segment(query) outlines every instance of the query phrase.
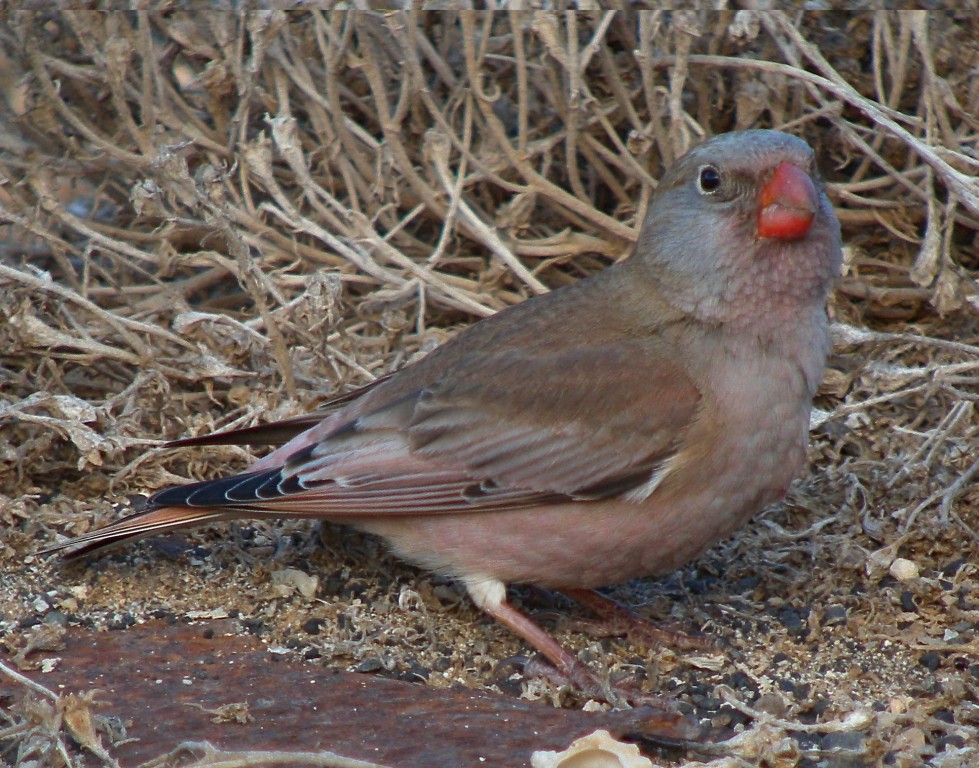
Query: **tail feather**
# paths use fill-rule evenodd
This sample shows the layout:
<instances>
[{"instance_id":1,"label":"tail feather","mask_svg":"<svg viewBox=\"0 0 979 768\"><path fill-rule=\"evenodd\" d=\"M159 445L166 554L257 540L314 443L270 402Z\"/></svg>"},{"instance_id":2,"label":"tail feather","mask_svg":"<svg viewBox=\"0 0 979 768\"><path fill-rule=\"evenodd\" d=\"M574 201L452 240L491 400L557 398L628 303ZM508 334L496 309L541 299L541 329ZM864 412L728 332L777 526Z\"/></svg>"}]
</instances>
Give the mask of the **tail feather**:
<instances>
[{"instance_id":1,"label":"tail feather","mask_svg":"<svg viewBox=\"0 0 979 768\"><path fill-rule=\"evenodd\" d=\"M65 559L75 559L94 551L119 543L143 537L149 535L212 522L234 519L242 517L242 511L233 508L209 509L167 506L147 509L133 514L105 527L43 549L38 554L48 554L70 548L74 548L64 554Z\"/></svg>"},{"instance_id":2,"label":"tail feather","mask_svg":"<svg viewBox=\"0 0 979 768\"><path fill-rule=\"evenodd\" d=\"M165 448L196 446L231 445L281 445L287 443L300 434L322 422L326 417L363 396L393 375L389 373L378 378L368 384L346 393L335 397L321 405L313 412L267 424L236 429L166 442Z\"/></svg>"},{"instance_id":3,"label":"tail feather","mask_svg":"<svg viewBox=\"0 0 979 768\"><path fill-rule=\"evenodd\" d=\"M166 442L164 447L169 448L223 445L283 445L301 433L320 423L328 413L320 411L296 417L272 423L191 437Z\"/></svg>"}]
</instances>

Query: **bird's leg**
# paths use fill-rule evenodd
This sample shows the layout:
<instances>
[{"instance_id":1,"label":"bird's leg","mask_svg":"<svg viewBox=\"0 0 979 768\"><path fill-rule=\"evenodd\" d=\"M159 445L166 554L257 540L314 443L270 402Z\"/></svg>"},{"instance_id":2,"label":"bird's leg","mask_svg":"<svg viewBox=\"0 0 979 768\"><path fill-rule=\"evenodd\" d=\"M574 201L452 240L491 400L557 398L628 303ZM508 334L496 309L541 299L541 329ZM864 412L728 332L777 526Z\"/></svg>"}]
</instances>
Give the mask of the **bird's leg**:
<instances>
[{"instance_id":1,"label":"bird's leg","mask_svg":"<svg viewBox=\"0 0 979 768\"><path fill-rule=\"evenodd\" d=\"M659 711L664 719L659 727L668 728L677 727L676 734L689 732L689 725L675 711L668 700L661 696L646 694L640 691L616 687L601 679L555 640L552 636L532 620L507 602L504 583L494 580L466 581L467 590L479 608L512 631L541 653L555 667L553 672L535 667L529 663L524 670L530 675L538 675L555 681L569 683L581 694L590 698L617 704L614 700L620 698L636 705L648 705Z\"/></svg>"},{"instance_id":2,"label":"bird's leg","mask_svg":"<svg viewBox=\"0 0 979 768\"><path fill-rule=\"evenodd\" d=\"M578 660L546 631L531 619L505 600L497 605L481 606L482 610L496 620L507 627L538 651L564 676L572 680L587 671L582 663Z\"/></svg>"},{"instance_id":3,"label":"bird's leg","mask_svg":"<svg viewBox=\"0 0 979 768\"><path fill-rule=\"evenodd\" d=\"M506 599L506 586L496 579L472 579L465 582L467 590L475 603L481 610L511 630L545 656L561 674L571 679L589 671L571 653L564 648L548 633L531 619L512 606Z\"/></svg>"},{"instance_id":4,"label":"bird's leg","mask_svg":"<svg viewBox=\"0 0 979 768\"><path fill-rule=\"evenodd\" d=\"M681 632L665 629L648 620L642 618L620 603L594 590L586 589L561 589L564 594L601 617L601 628L608 636L626 635L634 643L644 645L665 646L683 650L710 650L715 646L710 639L691 636Z\"/></svg>"},{"instance_id":5,"label":"bird's leg","mask_svg":"<svg viewBox=\"0 0 979 768\"><path fill-rule=\"evenodd\" d=\"M645 694L641 691L614 685L603 680L562 646L549 634L532 620L505 601L482 608L483 611L510 629L541 653L553 666L531 660L524 665L524 673L529 677L539 677L549 680L556 685L569 684L579 695L616 705L624 701L636 705L650 705L671 718L677 715L668 701L661 696Z\"/></svg>"}]
</instances>

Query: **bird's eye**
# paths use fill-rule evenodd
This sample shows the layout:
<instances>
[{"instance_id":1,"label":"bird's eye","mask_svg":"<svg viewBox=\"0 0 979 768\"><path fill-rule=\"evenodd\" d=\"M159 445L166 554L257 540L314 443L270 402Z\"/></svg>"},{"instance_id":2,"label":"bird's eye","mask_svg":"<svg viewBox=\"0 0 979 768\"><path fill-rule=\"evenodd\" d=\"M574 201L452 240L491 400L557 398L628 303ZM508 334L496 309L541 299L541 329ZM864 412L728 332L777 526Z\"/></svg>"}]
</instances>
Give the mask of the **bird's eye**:
<instances>
[{"instance_id":1,"label":"bird's eye","mask_svg":"<svg viewBox=\"0 0 979 768\"><path fill-rule=\"evenodd\" d=\"M706 165L700 168L697 183L698 189L701 194L708 195L713 194L719 190L721 185L721 176L719 171L714 166Z\"/></svg>"}]
</instances>

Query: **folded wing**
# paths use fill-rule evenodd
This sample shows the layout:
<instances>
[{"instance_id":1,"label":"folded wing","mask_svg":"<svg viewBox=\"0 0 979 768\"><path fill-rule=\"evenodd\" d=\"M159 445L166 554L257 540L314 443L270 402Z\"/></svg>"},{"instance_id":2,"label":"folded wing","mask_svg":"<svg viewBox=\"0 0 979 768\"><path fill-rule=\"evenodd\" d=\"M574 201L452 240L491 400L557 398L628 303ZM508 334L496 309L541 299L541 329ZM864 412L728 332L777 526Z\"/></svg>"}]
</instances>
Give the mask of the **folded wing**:
<instances>
[{"instance_id":1,"label":"folded wing","mask_svg":"<svg viewBox=\"0 0 979 768\"><path fill-rule=\"evenodd\" d=\"M563 350L531 356L515 351L491 353L464 360L450 380L425 382L409 388L380 383L310 429L278 464L238 475L166 489L151 497L148 509L70 543L86 545L76 555L112 541L212 520L238 517L307 516L353 522L364 517L472 513L575 499L583 501L624 493L650 483L682 445L683 435L697 415L701 394L677 365L628 340L616 344ZM254 436L245 429L242 442L251 442Z\"/></svg>"}]
</instances>

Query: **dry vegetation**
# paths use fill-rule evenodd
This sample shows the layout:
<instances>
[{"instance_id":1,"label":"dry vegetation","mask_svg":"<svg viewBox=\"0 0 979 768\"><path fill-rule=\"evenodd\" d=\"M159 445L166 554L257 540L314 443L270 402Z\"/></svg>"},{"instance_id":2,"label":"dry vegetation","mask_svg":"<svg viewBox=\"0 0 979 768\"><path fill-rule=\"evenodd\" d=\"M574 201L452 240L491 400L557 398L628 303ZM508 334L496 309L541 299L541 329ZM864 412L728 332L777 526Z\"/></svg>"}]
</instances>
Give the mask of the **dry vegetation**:
<instances>
[{"instance_id":1,"label":"dry vegetation","mask_svg":"<svg viewBox=\"0 0 979 768\"><path fill-rule=\"evenodd\" d=\"M246 466L240 449L148 451L157 441L286 416L399 367L474 320L627 256L655 180L670 161L703 136L743 127L777 127L803 136L815 147L844 228L847 263L831 308L839 332L813 432L812 473L797 484L786 503L670 580L624 586L618 593L647 612L724 636L731 653L713 669L655 650L639 659L652 687L671 681L680 697L705 710L725 696L767 735L769 765L813 766L840 754L852 764L976 766L979 729L979 440L975 404L979 391L979 17L971 13L764 14L723 12L537 14L197 13L7 13L0 37L0 638L28 670L38 629L126 615L140 621L161 604L176 612L233 603L245 615L263 615L278 642L320 606L280 589L269 608L269 573L286 566L322 575L319 596L361 628L397 627L402 615L452 601L444 584L380 558L375 543L353 536L318 551L304 527L267 525L187 535L213 549L206 574L139 545L98 570L71 572L69 592L60 566L31 556L40 546L108 521L129 495ZM463 606L439 611L434 647L450 662L446 680L491 687L499 682L472 658L504 658L521 648ZM62 764L58 729L41 727L20 704L0 715L0 760ZM326 663L353 668L380 653L366 641L318 637ZM572 627L558 628L605 666L636 666L636 648L593 643ZM382 667L434 663L415 643L401 660L385 647ZM729 764L762 760L741 742ZM793 688L776 685L778 664Z\"/></svg>"}]
</instances>

